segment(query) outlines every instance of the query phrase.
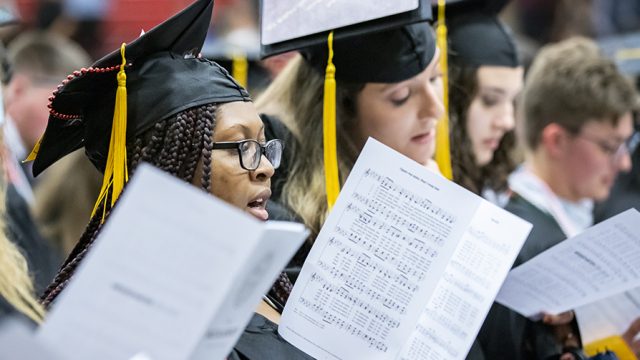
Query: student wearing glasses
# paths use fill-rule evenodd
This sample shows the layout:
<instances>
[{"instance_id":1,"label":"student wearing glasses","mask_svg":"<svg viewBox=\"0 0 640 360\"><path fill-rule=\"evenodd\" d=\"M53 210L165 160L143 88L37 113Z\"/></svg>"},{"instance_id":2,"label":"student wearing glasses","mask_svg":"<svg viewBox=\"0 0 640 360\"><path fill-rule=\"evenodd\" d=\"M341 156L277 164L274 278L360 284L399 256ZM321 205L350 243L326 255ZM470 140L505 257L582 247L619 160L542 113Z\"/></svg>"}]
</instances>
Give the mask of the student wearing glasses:
<instances>
[{"instance_id":1,"label":"student wearing glasses","mask_svg":"<svg viewBox=\"0 0 640 360\"><path fill-rule=\"evenodd\" d=\"M593 224L593 202L607 198L618 173L630 170L631 164L627 143L633 132L632 112L637 108L637 95L632 84L621 74L613 62L603 56L591 39L573 38L542 49L532 64L523 89L522 121L520 131L526 151L524 164L510 176L509 185L513 194L505 208L533 224L533 229L514 265L521 264L565 239L579 233ZM541 359L580 347L579 333L572 312L556 315L546 314L542 321L531 321L499 305L494 305L479 335L486 358Z\"/></svg>"},{"instance_id":2,"label":"student wearing glasses","mask_svg":"<svg viewBox=\"0 0 640 360\"><path fill-rule=\"evenodd\" d=\"M266 142L262 122L247 92L217 63L198 57L208 29L213 7L213 0L198 0L181 12L134 41L100 60L91 67L71 74L51 97L49 120L45 134L34 152L34 175L38 174L62 157L82 147L94 165L105 174L102 191L91 219L85 231L42 298L43 306L48 307L64 289L100 232L126 181L126 171L131 177L141 162L147 162L243 210L261 220L267 220L266 204L271 195L270 181L279 165L284 143L277 139ZM269 305L263 304L258 311L266 316L255 315L229 359L308 358L304 354L278 337L275 324L269 321ZM291 290L281 287L282 282L277 281L269 295L276 299Z\"/></svg>"}]
</instances>

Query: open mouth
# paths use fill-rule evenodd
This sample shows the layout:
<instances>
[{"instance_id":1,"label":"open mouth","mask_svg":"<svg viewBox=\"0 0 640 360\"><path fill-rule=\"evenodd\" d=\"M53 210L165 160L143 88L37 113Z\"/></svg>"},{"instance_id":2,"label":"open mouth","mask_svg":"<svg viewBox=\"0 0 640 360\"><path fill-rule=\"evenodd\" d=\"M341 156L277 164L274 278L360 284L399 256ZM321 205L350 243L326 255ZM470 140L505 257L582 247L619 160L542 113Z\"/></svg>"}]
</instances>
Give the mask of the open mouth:
<instances>
[{"instance_id":1,"label":"open mouth","mask_svg":"<svg viewBox=\"0 0 640 360\"><path fill-rule=\"evenodd\" d=\"M271 195L271 191L268 189L259 194L247 204L247 211L254 216L259 219L264 221L268 220L268 214L266 210L266 205Z\"/></svg>"},{"instance_id":2,"label":"open mouth","mask_svg":"<svg viewBox=\"0 0 640 360\"><path fill-rule=\"evenodd\" d=\"M435 133L434 129L431 130L425 133L412 137L411 140L412 141L419 144L425 144L431 142L434 138Z\"/></svg>"}]
</instances>

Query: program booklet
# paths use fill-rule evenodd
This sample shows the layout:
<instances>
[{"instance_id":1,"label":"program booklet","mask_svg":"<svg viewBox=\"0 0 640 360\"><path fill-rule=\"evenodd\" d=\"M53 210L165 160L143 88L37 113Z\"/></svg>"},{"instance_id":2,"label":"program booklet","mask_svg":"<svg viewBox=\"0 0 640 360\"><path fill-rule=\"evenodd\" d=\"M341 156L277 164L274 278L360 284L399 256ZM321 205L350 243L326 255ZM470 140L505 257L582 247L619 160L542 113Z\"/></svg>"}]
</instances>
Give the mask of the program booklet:
<instances>
[{"instance_id":1,"label":"program booklet","mask_svg":"<svg viewBox=\"0 0 640 360\"><path fill-rule=\"evenodd\" d=\"M216 198L149 165L144 164L139 167L95 242L69 285L57 300L38 333L40 339L68 360L110 360L117 359L140 360L177 360L195 358L223 359L228 355L247 324L263 295L306 237L308 233L301 224L281 222L261 222Z\"/></svg>"}]
</instances>

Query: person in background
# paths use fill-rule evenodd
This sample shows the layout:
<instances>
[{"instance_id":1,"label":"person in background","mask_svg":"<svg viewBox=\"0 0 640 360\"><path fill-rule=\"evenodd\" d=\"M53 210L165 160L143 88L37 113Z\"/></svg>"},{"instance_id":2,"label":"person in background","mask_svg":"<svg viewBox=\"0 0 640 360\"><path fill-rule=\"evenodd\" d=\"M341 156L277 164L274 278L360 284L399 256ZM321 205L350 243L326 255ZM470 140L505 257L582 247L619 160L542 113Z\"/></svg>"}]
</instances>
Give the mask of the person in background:
<instances>
[{"instance_id":1,"label":"person in background","mask_svg":"<svg viewBox=\"0 0 640 360\"><path fill-rule=\"evenodd\" d=\"M514 158L515 144L515 101L523 86L524 68L520 65L516 45L509 29L491 12L477 11L470 13L464 13L458 16L454 13L449 16L448 26L449 34L448 64L449 68L449 109L453 178L455 182L473 192L503 206L508 198L507 191L507 177L516 167Z\"/></svg>"},{"instance_id":2,"label":"person in background","mask_svg":"<svg viewBox=\"0 0 640 360\"><path fill-rule=\"evenodd\" d=\"M593 202L607 198L618 172L630 170L631 166L627 143L633 131L632 113L638 106L637 95L633 86L619 71L614 63L602 55L593 41L583 38L574 38L543 48L534 61L526 79L523 91L522 120L520 131L525 148L525 163L509 177L509 185L513 193L505 209L533 224L533 229L515 262L515 267L565 239L577 234L593 224ZM546 314L541 322L527 319L495 303L481 330L479 336L486 358L543 359L580 346L577 325L571 312L556 315Z\"/></svg>"}]
</instances>

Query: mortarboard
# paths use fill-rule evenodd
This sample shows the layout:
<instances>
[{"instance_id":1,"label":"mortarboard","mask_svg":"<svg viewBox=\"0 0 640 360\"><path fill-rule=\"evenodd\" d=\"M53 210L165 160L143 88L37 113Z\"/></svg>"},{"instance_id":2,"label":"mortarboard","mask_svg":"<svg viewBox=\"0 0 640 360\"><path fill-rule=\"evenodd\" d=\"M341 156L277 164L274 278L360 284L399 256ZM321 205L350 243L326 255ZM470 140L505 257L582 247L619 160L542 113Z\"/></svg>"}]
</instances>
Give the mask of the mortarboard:
<instances>
[{"instance_id":1,"label":"mortarboard","mask_svg":"<svg viewBox=\"0 0 640 360\"><path fill-rule=\"evenodd\" d=\"M498 18L498 14L509 1L501 0L499 1L476 1L471 4L463 3L458 6L450 6L448 18L448 49L450 58L470 66L478 66L487 65L496 66L517 67L521 65L516 45L510 29Z\"/></svg>"},{"instance_id":2,"label":"mortarboard","mask_svg":"<svg viewBox=\"0 0 640 360\"><path fill-rule=\"evenodd\" d=\"M395 0L357 1L341 0L329 2L308 2L292 0L263 0L261 6L261 56L268 56L292 50L299 50L309 65L325 76L325 93L323 117L325 178L329 210L338 196L339 190L335 121L335 81L360 82L381 82L390 83L403 81L422 72L432 60L435 52L435 40L429 25L424 22L432 19L431 8L428 0Z\"/></svg>"},{"instance_id":3,"label":"mortarboard","mask_svg":"<svg viewBox=\"0 0 640 360\"><path fill-rule=\"evenodd\" d=\"M93 164L104 173L103 188L98 202L107 198L111 188L111 202L114 203L127 180L125 141L144 132L155 124L189 108L210 103L224 103L236 101L250 101L248 93L220 66L212 61L198 57L208 30L213 8L213 0L197 0L191 5L130 43L99 60L89 68L74 72L58 88L50 99L50 115L45 133L27 160L34 160L33 171L36 176L60 158L82 147Z\"/></svg>"}]
</instances>

